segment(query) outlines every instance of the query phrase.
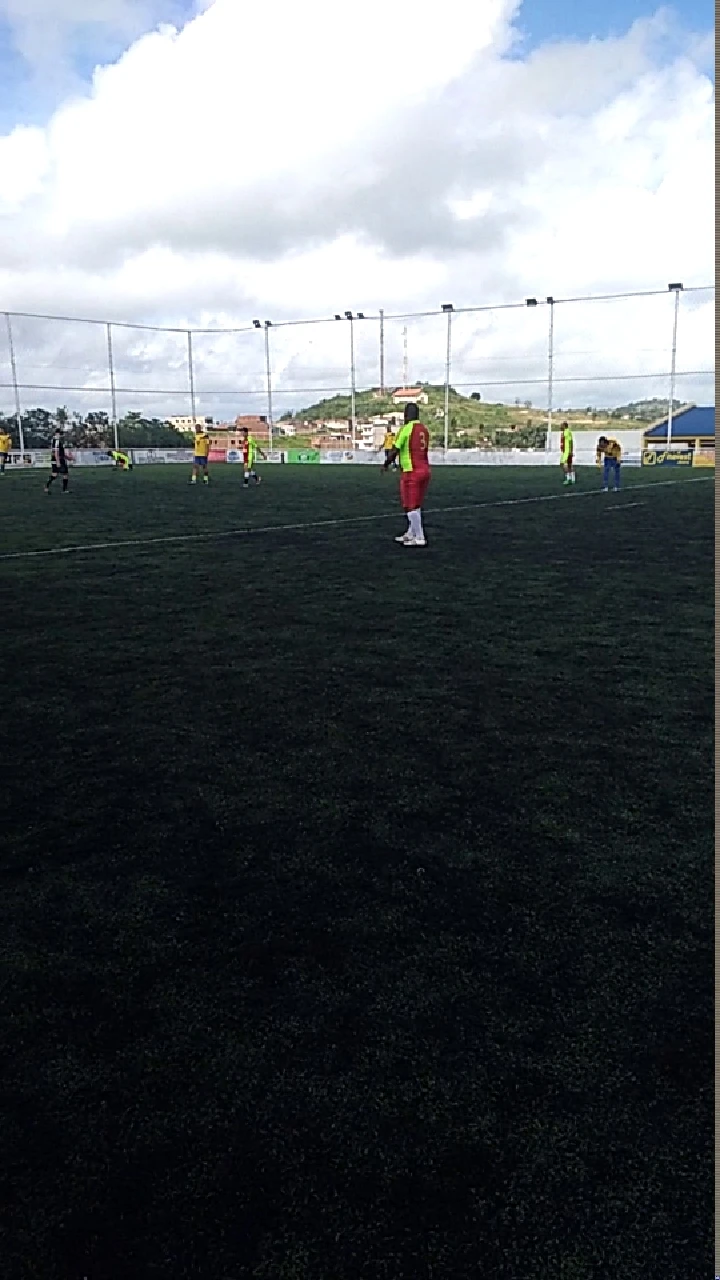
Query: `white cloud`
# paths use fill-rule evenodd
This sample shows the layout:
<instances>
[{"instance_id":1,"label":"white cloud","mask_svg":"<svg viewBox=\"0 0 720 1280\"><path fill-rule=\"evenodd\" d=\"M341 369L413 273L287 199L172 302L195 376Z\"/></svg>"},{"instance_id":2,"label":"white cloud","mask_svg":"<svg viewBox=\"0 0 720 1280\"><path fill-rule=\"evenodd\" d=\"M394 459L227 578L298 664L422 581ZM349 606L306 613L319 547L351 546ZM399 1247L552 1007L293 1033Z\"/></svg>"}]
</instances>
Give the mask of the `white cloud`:
<instances>
[{"instance_id":1,"label":"white cloud","mask_svg":"<svg viewBox=\"0 0 720 1280\"><path fill-rule=\"evenodd\" d=\"M17 129L0 143L0 305L13 309L203 325L330 314L339 309L409 311L452 300L458 305L662 287L671 279L707 283L712 269L714 223L712 193L713 110L702 33L681 42L667 15L636 23L622 39L554 44L508 60L517 8L513 0L445 0L441 21L431 7L366 0L348 35L348 9L332 0L276 0L272 7L225 0L196 4L196 17L182 28L162 26L133 39L139 20L149 25L169 11L168 3L68 0L60 8L65 25L98 17L131 34L123 57L96 70L91 89L67 101L43 129ZM668 298L647 303L558 309L559 360L566 359L569 376L653 371L667 367ZM543 376L547 317L539 309L457 319L454 367L457 381ZM347 327L274 330L273 339L278 387L338 380L347 361ZM238 390L263 377L255 335L197 342L198 384ZM86 370L89 330L22 324L19 366ZM177 338L121 345L128 374L164 388ZM413 376L438 377L444 360L441 320L410 323ZM711 304L703 308L684 300L683 318L691 367L712 367ZM657 384L577 387L579 399L638 398ZM377 334L358 326L359 376L377 380ZM402 324L388 324L388 354L399 377ZM28 12L51 14L50 0L0 1ZM102 373L102 344L93 338L93 359ZM668 61L669 32L678 48Z\"/></svg>"}]
</instances>

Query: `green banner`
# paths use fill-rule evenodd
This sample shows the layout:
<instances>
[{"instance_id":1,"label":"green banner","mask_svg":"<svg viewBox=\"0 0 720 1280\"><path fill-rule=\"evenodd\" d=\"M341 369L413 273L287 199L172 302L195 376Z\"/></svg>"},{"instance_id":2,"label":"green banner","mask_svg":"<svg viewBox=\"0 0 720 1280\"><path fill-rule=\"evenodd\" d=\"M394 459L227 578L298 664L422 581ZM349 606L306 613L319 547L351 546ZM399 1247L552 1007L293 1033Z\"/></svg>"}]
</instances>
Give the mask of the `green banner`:
<instances>
[{"instance_id":1,"label":"green banner","mask_svg":"<svg viewBox=\"0 0 720 1280\"><path fill-rule=\"evenodd\" d=\"M303 450L291 449L286 452L286 461L289 463L320 463L320 449L309 449Z\"/></svg>"}]
</instances>

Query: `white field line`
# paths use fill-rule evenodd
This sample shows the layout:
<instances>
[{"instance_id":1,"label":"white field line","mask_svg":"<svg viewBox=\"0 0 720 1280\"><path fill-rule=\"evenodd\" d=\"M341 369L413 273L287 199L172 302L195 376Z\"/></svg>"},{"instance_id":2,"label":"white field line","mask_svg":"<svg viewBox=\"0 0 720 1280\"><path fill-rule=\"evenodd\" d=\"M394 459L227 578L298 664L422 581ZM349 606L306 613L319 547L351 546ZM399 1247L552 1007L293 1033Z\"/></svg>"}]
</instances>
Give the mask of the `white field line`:
<instances>
[{"instance_id":1,"label":"white field line","mask_svg":"<svg viewBox=\"0 0 720 1280\"><path fill-rule=\"evenodd\" d=\"M632 502L630 503L623 503L616 505L609 505L606 514L634 508L643 507L647 506L647 502Z\"/></svg>"},{"instance_id":2,"label":"white field line","mask_svg":"<svg viewBox=\"0 0 720 1280\"><path fill-rule=\"evenodd\" d=\"M194 533L81 544L6 553L0 553L0 561L67 555L86 552L191 542L195 541L330 528L384 520L397 520L401 513L396 510L391 512L314 521ZM562 492L553 494L440 507L427 507L423 514L428 516L474 510L492 509L547 502L593 497L613 502L612 498L603 494L602 490L584 490L580 492ZM632 485L626 492L635 492L642 489L653 490L663 487L714 480L714 475L687 479ZM618 510L614 506L607 509Z\"/></svg>"}]
</instances>

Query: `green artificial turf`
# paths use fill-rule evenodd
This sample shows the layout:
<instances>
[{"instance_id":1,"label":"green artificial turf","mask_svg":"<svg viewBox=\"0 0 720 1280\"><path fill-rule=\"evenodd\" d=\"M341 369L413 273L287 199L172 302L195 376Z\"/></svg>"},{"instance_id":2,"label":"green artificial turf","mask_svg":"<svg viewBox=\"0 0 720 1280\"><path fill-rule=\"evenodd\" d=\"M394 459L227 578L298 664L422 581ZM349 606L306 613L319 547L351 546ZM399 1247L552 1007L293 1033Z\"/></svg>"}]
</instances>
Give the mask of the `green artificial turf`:
<instances>
[{"instance_id":1,"label":"green artificial turf","mask_svg":"<svg viewBox=\"0 0 720 1280\"><path fill-rule=\"evenodd\" d=\"M0 478L0 554L138 538L142 545L0 560L2 627L2 1123L0 1271L4 1280L630 1280L711 1275L713 484L678 472L626 472L623 494L598 494L598 473L580 470L577 490L563 494L558 469L436 468L427 505L427 549L397 548L396 478L374 468L268 467L258 490L242 491L238 470L215 467L211 487L190 489L185 468L166 466L121 473L77 469L65 497L37 472ZM141 540L325 521L347 523L156 543Z\"/></svg>"}]
</instances>

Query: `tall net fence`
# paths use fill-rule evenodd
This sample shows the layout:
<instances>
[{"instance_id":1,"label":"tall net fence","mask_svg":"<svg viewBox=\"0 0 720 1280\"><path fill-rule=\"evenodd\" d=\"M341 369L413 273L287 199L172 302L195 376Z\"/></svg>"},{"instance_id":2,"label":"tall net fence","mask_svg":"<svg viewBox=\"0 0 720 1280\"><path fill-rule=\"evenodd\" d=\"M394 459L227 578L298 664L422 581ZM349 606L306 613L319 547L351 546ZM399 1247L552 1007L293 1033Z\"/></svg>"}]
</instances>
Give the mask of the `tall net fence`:
<instances>
[{"instance_id":1,"label":"tall net fence","mask_svg":"<svg viewBox=\"0 0 720 1280\"><path fill-rule=\"evenodd\" d=\"M471 397L486 406L489 420L495 404L521 407L547 428L564 409L595 411L649 400L667 404L671 393L681 402L712 403L714 394L714 287L677 288L576 299L531 298L512 304L454 308L448 303L432 311L407 314L348 312L307 320L255 318L242 325L192 329L5 312L0 333L0 412L21 426L37 413L96 418L108 431L126 430L134 418L159 422L205 416L224 424L241 414L264 416L275 429L293 414L347 426L349 436L363 420L387 411L392 393L426 387L445 393L433 398L432 419L445 442L461 422L458 397Z\"/></svg>"}]
</instances>

